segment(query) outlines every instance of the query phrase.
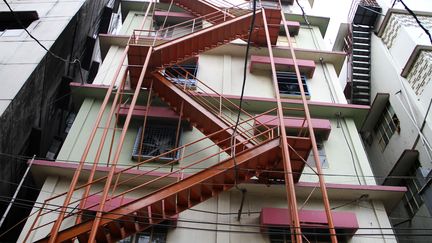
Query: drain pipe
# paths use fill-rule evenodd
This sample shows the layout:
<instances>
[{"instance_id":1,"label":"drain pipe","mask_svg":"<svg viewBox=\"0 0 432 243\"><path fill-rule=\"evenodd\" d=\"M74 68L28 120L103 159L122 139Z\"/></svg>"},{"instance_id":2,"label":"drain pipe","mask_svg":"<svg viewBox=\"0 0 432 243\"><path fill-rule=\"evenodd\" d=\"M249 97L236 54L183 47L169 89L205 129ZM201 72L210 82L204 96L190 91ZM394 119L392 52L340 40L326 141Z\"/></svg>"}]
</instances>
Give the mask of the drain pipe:
<instances>
[{"instance_id":1,"label":"drain pipe","mask_svg":"<svg viewBox=\"0 0 432 243\"><path fill-rule=\"evenodd\" d=\"M0 220L0 228L1 228L6 219L7 216L11 208L17 197L21 187L22 187L23 184L25 179L27 176L34 161L36 155L34 155L29 163L27 168L17 187L15 192L4 213L1 219Z\"/></svg>"}]
</instances>

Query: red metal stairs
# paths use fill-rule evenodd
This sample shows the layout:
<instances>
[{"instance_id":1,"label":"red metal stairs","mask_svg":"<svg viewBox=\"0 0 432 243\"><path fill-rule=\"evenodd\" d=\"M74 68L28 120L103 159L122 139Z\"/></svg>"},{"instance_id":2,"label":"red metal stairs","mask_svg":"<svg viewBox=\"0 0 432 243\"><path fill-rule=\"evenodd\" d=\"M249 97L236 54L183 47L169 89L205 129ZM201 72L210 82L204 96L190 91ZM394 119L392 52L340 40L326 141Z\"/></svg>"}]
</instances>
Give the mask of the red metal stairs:
<instances>
[{"instance_id":1,"label":"red metal stairs","mask_svg":"<svg viewBox=\"0 0 432 243\"><path fill-rule=\"evenodd\" d=\"M191 123L195 127L205 134L207 135L212 134L224 129L215 136L209 137L222 148L228 148L232 145L230 139L234 130L227 124L218 117L206 109L173 83L156 71L153 75L154 76L153 89L160 98L174 110L178 112L182 110L183 117ZM242 134L236 134L236 145L237 143L236 152L242 151L247 148L251 148L255 146L252 142L247 140ZM230 149L226 151L230 154ZM181 107L183 103L183 110Z\"/></svg>"},{"instance_id":2,"label":"red metal stairs","mask_svg":"<svg viewBox=\"0 0 432 243\"><path fill-rule=\"evenodd\" d=\"M122 239L142 231L154 224L158 224L165 220L169 220L174 216L185 210L198 204L224 191L231 189L235 184L235 172L234 168L235 164L232 157L213 166L192 175L172 184L159 189L154 192L144 196L103 214L101 222L96 238L96 242L111 242ZM274 165L280 161L280 138L279 137L264 142L251 149L246 150L236 155L236 163L238 174L237 183L241 183L247 181L251 176L258 175L261 170L272 170ZM87 242L91 228L94 220L89 220L58 232L57 242L72 242L75 237L81 242ZM302 160L309 154L311 144L309 138L288 137L289 144L302 154ZM293 156L292 159L293 167L297 173L299 168L303 168L304 164L299 157ZM48 236L36 242L48 242L50 236ZM295 181L299 181L300 173L294 175ZM281 173L283 178L283 169Z\"/></svg>"},{"instance_id":3,"label":"red metal stairs","mask_svg":"<svg viewBox=\"0 0 432 243\"><path fill-rule=\"evenodd\" d=\"M178 6L197 16L204 16L215 12L218 11L222 12L223 10L216 6L206 1L200 0L176 0L172 2ZM172 0L160 0L161 3L165 3L170 4ZM218 19L220 20L212 21L212 23L219 23L224 21L224 19ZM236 17L228 13L227 18L230 19Z\"/></svg>"}]
</instances>

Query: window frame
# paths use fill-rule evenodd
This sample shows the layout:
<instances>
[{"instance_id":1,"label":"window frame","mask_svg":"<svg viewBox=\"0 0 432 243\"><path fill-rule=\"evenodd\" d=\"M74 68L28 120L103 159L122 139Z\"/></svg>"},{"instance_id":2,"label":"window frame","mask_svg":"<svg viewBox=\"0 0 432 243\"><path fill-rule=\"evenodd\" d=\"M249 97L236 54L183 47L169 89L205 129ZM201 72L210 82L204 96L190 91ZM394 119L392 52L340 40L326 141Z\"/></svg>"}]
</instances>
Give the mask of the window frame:
<instances>
[{"instance_id":1,"label":"window frame","mask_svg":"<svg viewBox=\"0 0 432 243\"><path fill-rule=\"evenodd\" d=\"M182 64L178 65L179 67L167 67L164 71L167 77L167 79L174 83L178 85L182 85L186 84L187 89L192 90L196 90L197 86L197 81L195 78L197 74L198 70L198 64L196 63L193 63L189 64ZM191 73L193 78L187 78L186 73L185 75L184 71L180 68L181 67L187 71L187 72ZM186 78L180 77L179 78L180 74L182 74L186 76ZM169 71L171 70L178 70L176 71ZM177 77L173 77L171 76L176 76L177 74Z\"/></svg>"},{"instance_id":2,"label":"window frame","mask_svg":"<svg viewBox=\"0 0 432 243\"><path fill-rule=\"evenodd\" d=\"M324 144L325 142L325 140L319 136L317 136L316 139L317 146L318 148L319 158L321 163L321 167L324 169L330 168L329 167L329 165L326 153ZM314 159L313 151L311 151L306 161L308 165L312 167L316 167L316 165Z\"/></svg>"},{"instance_id":3,"label":"window frame","mask_svg":"<svg viewBox=\"0 0 432 243\"><path fill-rule=\"evenodd\" d=\"M400 131L399 120L395 112L390 103L391 102L387 102L386 107L385 107L383 112L374 128L374 131L376 135L377 139L377 143L378 143L380 147L382 152L383 152L389 143L391 139L397 130L398 134Z\"/></svg>"},{"instance_id":4,"label":"window frame","mask_svg":"<svg viewBox=\"0 0 432 243\"><path fill-rule=\"evenodd\" d=\"M404 180L404 184L407 189L407 191L404 195L403 199L403 203L407 210L410 217L414 217L414 215L418 212L425 202L425 200L421 194L419 193L422 187L422 183L420 181L419 174L421 177L421 172L419 166L415 166L408 174L408 178Z\"/></svg>"},{"instance_id":5,"label":"window frame","mask_svg":"<svg viewBox=\"0 0 432 243\"><path fill-rule=\"evenodd\" d=\"M284 96L297 98L301 97L300 86L299 86L296 74L292 72L282 71L277 71L276 73L278 85L279 85L279 93ZM305 75L301 75L301 79L303 84L303 87L305 92L305 96L309 98L311 96L309 87L307 83L307 80Z\"/></svg>"},{"instance_id":6,"label":"window frame","mask_svg":"<svg viewBox=\"0 0 432 243\"><path fill-rule=\"evenodd\" d=\"M134 143L132 152L132 156L133 160L141 160L141 161L153 158L158 156L162 153L159 153L154 155L148 154L139 154L141 140L145 144L146 135L150 132L156 132L150 129L158 129L163 130L166 132L169 128L168 133L172 131L172 135L171 139L174 139L173 144L169 144L170 147L165 152L169 151L175 148L176 146L175 142L177 133L177 126L173 124L167 123L162 122L162 124L157 124L154 122L148 122L146 125L146 130L144 134L144 139L141 138L143 126L139 127L138 131L136 135ZM158 157L157 161L170 161L178 159L180 155L180 149L175 154L169 157L167 156ZM182 127L180 126L178 138L178 142L177 146L179 146L182 134ZM143 148L141 152L145 151Z\"/></svg>"}]
</instances>

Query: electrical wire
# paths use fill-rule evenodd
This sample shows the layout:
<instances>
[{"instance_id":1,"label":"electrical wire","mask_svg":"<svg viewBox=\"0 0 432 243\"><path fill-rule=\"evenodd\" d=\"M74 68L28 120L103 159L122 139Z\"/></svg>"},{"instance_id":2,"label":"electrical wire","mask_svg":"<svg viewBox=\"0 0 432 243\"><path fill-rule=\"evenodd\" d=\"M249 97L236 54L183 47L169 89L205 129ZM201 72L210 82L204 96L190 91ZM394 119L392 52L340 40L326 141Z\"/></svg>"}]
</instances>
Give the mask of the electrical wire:
<instances>
[{"instance_id":1,"label":"electrical wire","mask_svg":"<svg viewBox=\"0 0 432 243\"><path fill-rule=\"evenodd\" d=\"M416 179L416 176L396 176L374 175L365 175L345 174L323 173L322 175L330 177L347 177L358 178L356 177L364 178L387 179L385 178L394 179ZM21 155L16 155L5 153L0 153L0 155L6 156L20 160L24 161L28 161L32 157ZM61 162L75 164L81 161L67 160L58 159L56 160L46 160L54 163L57 162ZM292 172L289 174L300 175L316 175L316 173L301 172ZM267 172L288 173L281 170L272 170L268 169L266 170L260 170L263 172ZM213 168L203 167L195 167L193 168L188 168L188 170L196 170L211 169ZM139 167L146 168L154 168L154 165L146 165L144 164ZM133 164L124 162L126 163L119 163L119 165L127 166L131 166ZM243 171L253 171L253 169L238 168L238 170ZM44 158L36 157L35 160L44 160ZM432 178L432 174L431 176L422 177L426 179ZM93 164L93 162L84 162L87 164ZM224 169L213 169L214 170L226 170ZM171 166L167 166L164 168L169 168ZM163 166L160 167L163 168Z\"/></svg>"},{"instance_id":2,"label":"electrical wire","mask_svg":"<svg viewBox=\"0 0 432 243\"><path fill-rule=\"evenodd\" d=\"M189 223L203 224L214 225L220 225L238 227L253 227L260 228L264 225L258 224L242 224L219 222L201 221L194 219L189 219L185 218L179 219L164 217L160 214L153 213L154 217L145 216L141 215L134 215L135 218L140 219L152 219L161 220L182 222ZM41 206L33 206L33 204L26 204L26 200L31 203L32 202L27 200L18 198L17 201L19 201L21 207L33 207L37 209L41 209ZM380 227L359 227L358 230L391 230L394 228L388 227L390 228ZM56 207L58 209L53 209L45 208L43 209L49 210L55 213L59 212L58 210L64 206L56 204L49 204L48 206ZM398 228L398 230L417 230L432 231L432 228ZM95 217L95 215L89 212L99 212L95 210L88 210L87 212L83 212L83 215L91 217ZM127 214L123 214L110 212L103 212L103 213L120 216L127 216ZM117 219L114 221L123 222L136 222L135 220ZM76 209L76 207L66 207L64 208L69 209ZM5 197L0 196L0 201L2 201ZM103 219L108 219L110 218L100 217ZM362 199L363 195L360 198L355 200ZM41 202L36 204L42 204ZM159 225L158 223L153 225Z\"/></svg>"},{"instance_id":3,"label":"electrical wire","mask_svg":"<svg viewBox=\"0 0 432 243\"><path fill-rule=\"evenodd\" d=\"M250 27L248 37L246 49L244 65L243 74L243 79L241 91L237 116L236 121L233 132L231 138L231 149L232 157L234 165L234 174L235 172L234 180L235 188L240 191L242 195L240 207L238 211L238 220L240 220L242 210L247 190L239 187L237 182L238 178L238 170L236 158L236 137L238 126L240 122L240 118L242 109L244 93L246 84L247 74L248 59L251 42L252 38L252 34L254 29L256 16L256 0L253 0L253 9Z\"/></svg>"},{"instance_id":4,"label":"electrical wire","mask_svg":"<svg viewBox=\"0 0 432 243\"><path fill-rule=\"evenodd\" d=\"M409 14L412 15L419 26L426 34L428 36L431 43L432 45L432 36L428 29L424 26L418 18L416 14L405 4L403 0L396 0L399 1L403 5L406 11L408 11Z\"/></svg>"},{"instance_id":5,"label":"electrical wire","mask_svg":"<svg viewBox=\"0 0 432 243\"><path fill-rule=\"evenodd\" d=\"M7 1L8 0L3 0L9 10L13 16L14 18L20 26L29 36L31 38L41 47L54 58L59 60L69 65L72 64L77 64L79 65L79 69L81 81L82 84L84 84L84 80L82 72L82 68L81 63L79 59L74 59L72 62L68 60L61 57L54 53L46 47L35 37L30 33L12 8Z\"/></svg>"}]
</instances>

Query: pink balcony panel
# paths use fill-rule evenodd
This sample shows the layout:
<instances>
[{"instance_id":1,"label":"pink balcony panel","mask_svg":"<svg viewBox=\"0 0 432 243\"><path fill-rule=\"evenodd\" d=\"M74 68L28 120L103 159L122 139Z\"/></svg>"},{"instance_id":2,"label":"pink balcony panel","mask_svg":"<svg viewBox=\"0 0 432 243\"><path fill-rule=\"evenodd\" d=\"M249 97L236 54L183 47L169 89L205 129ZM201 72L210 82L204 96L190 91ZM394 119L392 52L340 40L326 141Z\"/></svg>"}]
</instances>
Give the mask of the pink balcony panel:
<instances>
[{"instance_id":1,"label":"pink balcony panel","mask_svg":"<svg viewBox=\"0 0 432 243\"><path fill-rule=\"evenodd\" d=\"M260 217L261 225L265 229L271 227L287 227L291 226L291 220L290 215L288 209L280 208L262 208ZM302 228L308 228L323 229L327 228L327 220L326 215L324 211L314 210L300 210L299 215L300 223ZM332 212L334 224L337 232L342 230L346 233L353 234L357 231L359 227L357 219L355 213L347 212Z\"/></svg>"},{"instance_id":2,"label":"pink balcony panel","mask_svg":"<svg viewBox=\"0 0 432 243\"><path fill-rule=\"evenodd\" d=\"M108 199L105 203L104 209L103 211L107 212L115 209L119 207L127 204L133 201L134 200L133 198L123 197L119 197L109 200ZM95 211L99 210L99 204L100 202L102 197L99 195L92 195L87 198L87 199L85 204L83 208L90 211ZM170 218L168 222L173 226L177 226L178 215L175 215L171 217Z\"/></svg>"},{"instance_id":3,"label":"pink balcony panel","mask_svg":"<svg viewBox=\"0 0 432 243\"><path fill-rule=\"evenodd\" d=\"M331 130L331 124L329 120L325 119L320 119L314 118L311 120L312 124L313 129L314 127L314 132L321 135L324 140L327 140ZM303 130L307 129L307 124L305 119L297 117L284 117L284 122L285 126L288 131L298 131L303 128ZM262 124L271 127L279 126L279 122L277 116L268 115L264 115L257 118L256 119L255 125L259 127Z\"/></svg>"},{"instance_id":4,"label":"pink balcony panel","mask_svg":"<svg viewBox=\"0 0 432 243\"><path fill-rule=\"evenodd\" d=\"M253 55L251 57L250 72L252 72L256 69L261 69L265 70L270 69L270 57ZM300 73L308 78L312 78L315 70L316 66L314 61L310 60L297 59L297 63L299 67ZM293 59L287 58L283 58L275 57L274 60L277 70L295 72Z\"/></svg>"}]
</instances>

